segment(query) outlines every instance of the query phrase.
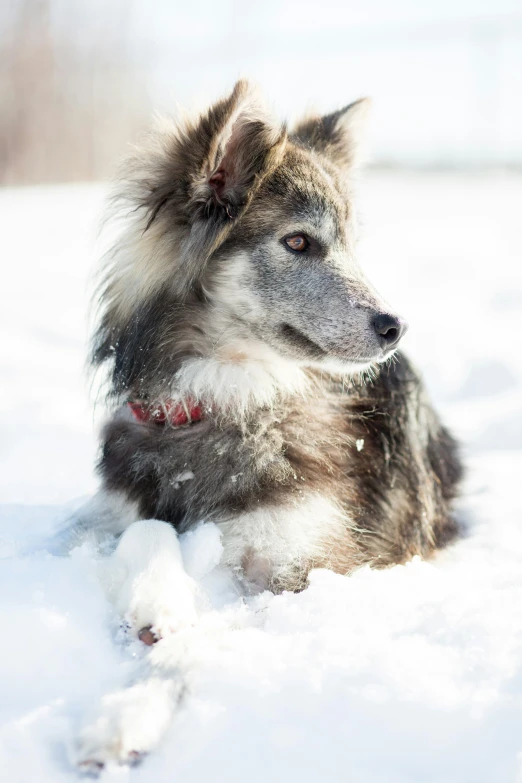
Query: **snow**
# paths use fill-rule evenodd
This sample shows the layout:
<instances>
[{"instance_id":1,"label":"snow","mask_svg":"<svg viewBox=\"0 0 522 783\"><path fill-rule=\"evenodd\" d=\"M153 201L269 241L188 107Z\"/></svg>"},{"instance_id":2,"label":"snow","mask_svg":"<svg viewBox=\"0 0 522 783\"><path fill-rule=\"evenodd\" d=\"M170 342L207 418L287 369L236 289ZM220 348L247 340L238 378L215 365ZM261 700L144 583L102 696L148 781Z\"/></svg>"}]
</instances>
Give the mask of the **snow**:
<instances>
[{"instance_id":1,"label":"snow","mask_svg":"<svg viewBox=\"0 0 522 783\"><path fill-rule=\"evenodd\" d=\"M459 511L468 535L429 564L418 560L384 571L361 570L349 579L324 571L315 571L305 592L240 600L230 579L219 567L221 545L216 527L205 524L181 538L183 560L203 599L200 627L191 642L187 693L163 742L138 768L108 766L101 781L288 781L360 781L366 783L481 783L522 781L522 493L522 355L518 346L522 292L520 211L522 179L514 177L372 175L361 190L365 223L361 252L369 278L411 323L404 345L422 369L437 407L462 441L468 473ZM122 639L114 609L104 595L92 550L85 544L63 559L46 552L46 539L75 504L95 490L96 428L104 418L100 404L93 409L84 372L88 279L93 260L94 223L105 190L100 186L0 190L0 223L3 245L0 369L1 388L0 453L0 623L5 637L0 649L0 766L9 783L60 783L77 779L69 761L70 747L85 713L105 694L127 683L148 652L143 645Z\"/></svg>"}]
</instances>

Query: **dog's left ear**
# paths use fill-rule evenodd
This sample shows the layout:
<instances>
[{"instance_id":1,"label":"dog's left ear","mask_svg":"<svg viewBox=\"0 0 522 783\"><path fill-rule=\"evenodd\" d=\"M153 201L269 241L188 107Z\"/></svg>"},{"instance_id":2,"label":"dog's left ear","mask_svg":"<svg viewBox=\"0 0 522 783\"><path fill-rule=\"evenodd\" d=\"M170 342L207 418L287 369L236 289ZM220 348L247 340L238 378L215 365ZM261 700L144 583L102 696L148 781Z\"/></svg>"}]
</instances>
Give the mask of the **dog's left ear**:
<instances>
[{"instance_id":1,"label":"dog's left ear","mask_svg":"<svg viewBox=\"0 0 522 783\"><path fill-rule=\"evenodd\" d=\"M352 169L361 163L363 157L362 152L372 101L368 98L362 98L335 112L321 117L313 117L300 122L292 133L292 138L304 145L330 158L337 165L344 169Z\"/></svg>"}]
</instances>

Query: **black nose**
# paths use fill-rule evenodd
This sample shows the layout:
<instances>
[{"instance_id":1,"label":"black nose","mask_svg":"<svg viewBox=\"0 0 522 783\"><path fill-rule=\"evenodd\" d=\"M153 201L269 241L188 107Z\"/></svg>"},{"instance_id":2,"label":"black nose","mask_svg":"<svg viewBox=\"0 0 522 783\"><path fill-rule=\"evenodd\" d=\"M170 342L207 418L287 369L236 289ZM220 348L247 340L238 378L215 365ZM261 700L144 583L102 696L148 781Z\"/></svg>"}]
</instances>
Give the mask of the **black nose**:
<instances>
[{"instance_id":1,"label":"black nose","mask_svg":"<svg viewBox=\"0 0 522 783\"><path fill-rule=\"evenodd\" d=\"M400 340L407 330L407 324L397 317L384 313L380 313L373 319L373 324L382 348L388 350L395 348L398 344Z\"/></svg>"}]
</instances>

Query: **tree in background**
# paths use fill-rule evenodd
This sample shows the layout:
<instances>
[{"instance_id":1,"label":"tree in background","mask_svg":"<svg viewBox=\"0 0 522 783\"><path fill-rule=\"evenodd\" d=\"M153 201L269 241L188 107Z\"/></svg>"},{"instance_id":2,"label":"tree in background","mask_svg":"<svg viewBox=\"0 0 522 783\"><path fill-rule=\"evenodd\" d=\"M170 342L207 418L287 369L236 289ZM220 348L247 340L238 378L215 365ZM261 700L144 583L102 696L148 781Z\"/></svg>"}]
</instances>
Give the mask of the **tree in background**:
<instances>
[{"instance_id":1,"label":"tree in background","mask_svg":"<svg viewBox=\"0 0 522 783\"><path fill-rule=\"evenodd\" d=\"M119 0L111 3L110 13L100 14L93 25L93 16L85 23L86 4L77 1L61 5L50 0L18 0L2 13L4 17L0 37L0 183L36 183L101 179L109 176L125 147L145 125L150 115L150 105L136 57L127 35L132 4Z\"/></svg>"}]
</instances>

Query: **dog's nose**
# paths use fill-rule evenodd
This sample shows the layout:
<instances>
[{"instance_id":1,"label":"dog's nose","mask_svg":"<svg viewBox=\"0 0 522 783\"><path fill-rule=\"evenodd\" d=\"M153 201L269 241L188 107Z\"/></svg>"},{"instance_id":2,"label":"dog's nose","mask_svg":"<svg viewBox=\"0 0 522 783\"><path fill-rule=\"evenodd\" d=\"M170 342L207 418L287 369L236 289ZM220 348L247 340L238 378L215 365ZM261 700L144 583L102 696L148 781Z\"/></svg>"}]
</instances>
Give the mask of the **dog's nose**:
<instances>
[{"instance_id":1,"label":"dog's nose","mask_svg":"<svg viewBox=\"0 0 522 783\"><path fill-rule=\"evenodd\" d=\"M399 318L385 313L379 313L374 317L373 324L382 348L388 350L395 348L408 328L406 323Z\"/></svg>"}]
</instances>

